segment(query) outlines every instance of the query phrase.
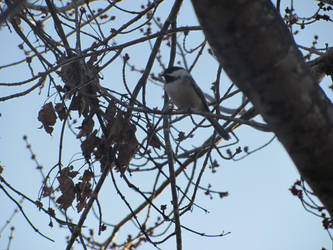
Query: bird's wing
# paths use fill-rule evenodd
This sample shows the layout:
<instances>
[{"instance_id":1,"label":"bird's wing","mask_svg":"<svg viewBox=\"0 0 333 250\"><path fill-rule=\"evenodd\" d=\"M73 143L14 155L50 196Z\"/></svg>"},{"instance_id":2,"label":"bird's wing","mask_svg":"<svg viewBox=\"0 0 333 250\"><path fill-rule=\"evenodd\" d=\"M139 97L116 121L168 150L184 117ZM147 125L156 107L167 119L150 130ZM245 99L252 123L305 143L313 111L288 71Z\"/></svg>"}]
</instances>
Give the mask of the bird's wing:
<instances>
[{"instance_id":1,"label":"bird's wing","mask_svg":"<svg viewBox=\"0 0 333 250\"><path fill-rule=\"evenodd\" d=\"M187 77L190 79L186 79L191 84L193 88L196 92L202 101L204 109L206 109L202 111L209 112L210 112L207 101L206 100L204 94L192 77ZM223 138L228 141L231 137L230 136L225 130L218 122L216 119L208 117L206 117L210 122L212 125L221 136Z\"/></svg>"},{"instance_id":2,"label":"bird's wing","mask_svg":"<svg viewBox=\"0 0 333 250\"><path fill-rule=\"evenodd\" d=\"M187 76L188 80L188 81L192 86L193 88L196 92L202 101L204 109L206 109L202 111L209 112L210 112L208 105L208 104L204 95L204 94L200 88L196 83L192 77L191 76Z\"/></svg>"}]
</instances>

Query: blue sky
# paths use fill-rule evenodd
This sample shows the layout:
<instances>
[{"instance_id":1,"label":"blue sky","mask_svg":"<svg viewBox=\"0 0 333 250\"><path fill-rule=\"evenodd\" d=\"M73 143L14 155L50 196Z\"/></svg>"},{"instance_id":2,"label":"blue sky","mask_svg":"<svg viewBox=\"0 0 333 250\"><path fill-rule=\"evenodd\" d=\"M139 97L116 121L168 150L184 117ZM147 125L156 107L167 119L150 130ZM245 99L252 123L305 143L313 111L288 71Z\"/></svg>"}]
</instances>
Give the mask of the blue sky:
<instances>
[{"instance_id":1,"label":"blue sky","mask_svg":"<svg viewBox=\"0 0 333 250\"><path fill-rule=\"evenodd\" d=\"M223 232L232 232L224 237L202 237L183 230L183 241L184 249L224 249L289 250L299 249L308 250L325 248L331 250L332 244L328 235L321 226L321 219L306 212L299 201L288 190L299 176L294 165L285 151L278 141L274 140L270 145L240 161L220 161L220 167L215 175L207 171L203 176L202 187L210 184L217 190L230 192L229 198L221 199L215 197L211 200L208 196L198 193L197 204L207 209L209 214L198 208L182 217L182 224L205 234L218 234ZM22 138L26 134L39 161L43 165L46 172L57 163L59 138L61 127L60 122L56 126L52 136L47 135L40 127L40 123L37 119L39 109L45 103L54 100L54 96L47 98L47 86L40 92L36 90L27 96L0 103L0 126L3 131L0 135L0 164L5 167L2 176L17 189L22 191L34 200L38 198L42 180ZM16 227L11 249L63 249L65 245L65 235L69 235L67 228L60 228L56 225L50 229L48 217L40 212L32 205L25 201L23 206L29 218L40 231L54 239L55 243L50 242L35 233L19 212L11 223ZM129 212L117 195L108 176L107 182L100 193L104 219L109 222L115 224ZM204 91L209 92L209 83L214 81L217 67L216 63L206 52L192 73ZM20 41L15 34L8 32L6 27L0 30L0 39L5 45L0 47L1 55L0 66L22 57L22 51L17 50L17 45ZM248 146L253 150L272 139L273 134L259 132L251 128L244 126L237 130L237 134L241 139L240 146ZM327 22L320 25L315 25L296 36L296 42L310 46L314 35L319 34L319 48L325 42L331 42L332 38ZM69 163L73 157L79 158L80 146L68 129L65 133L63 161ZM13 82L21 80L30 73L27 67L18 67L14 70L0 70L1 82ZM135 64L144 67L147 57L148 44L142 44L126 50ZM151 107L161 108L163 104L163 90L161 86L149 83L147 93ZM113 86L121 82L120 63L103 71L103 86ZM0 199L1 208L0 219L0 229L11 214L16 206L1 192ZM189 1L185 1L179 20L180 25L195 25L196 21ZM143 173L137 173L131 177L131 181L144 189L151 186L150 177ZM120 178L116 178L118 183L124 191L133 207L143 201L127 188ZM295 6L302 4L302 14L306 15L312 11L313 1L296 1ZM10 229L7 228L0 236L0 249L6 249ZM128 233L136 227L130 222L119 235L119 241L126 238ZM157 207L170 199L169 188L156 202ZM171 238L160 246L163 249L175 249L175 239ZM135 73L129 73L129 86L134 87L140 75ZM91 214L84 225L97 228L98 222ZM191 39L193 46L200 43L202 36L198 31ZM15 90L1 87L1 97L15 92ZM230 82L224 74L221 81L227 86ZM186 178L182 176L178 179L179 186L186 182ZM139 249L154 249L152 245L146 244ZM326 91L330 81L326 79L322 85ZM239 100L225 104L234 107ZM68 213L74 216L75 210L70 208ZM155 63L154 68L157 73L160 68ZM206 137L208 132L202 132L202 138ZM121 7L129 7L126 2ZM165 3L162 10L168 8ZM167 63L167 55L163 62ZM107 236L106 232L101 238Z\"/></svg>"}]
</instances>

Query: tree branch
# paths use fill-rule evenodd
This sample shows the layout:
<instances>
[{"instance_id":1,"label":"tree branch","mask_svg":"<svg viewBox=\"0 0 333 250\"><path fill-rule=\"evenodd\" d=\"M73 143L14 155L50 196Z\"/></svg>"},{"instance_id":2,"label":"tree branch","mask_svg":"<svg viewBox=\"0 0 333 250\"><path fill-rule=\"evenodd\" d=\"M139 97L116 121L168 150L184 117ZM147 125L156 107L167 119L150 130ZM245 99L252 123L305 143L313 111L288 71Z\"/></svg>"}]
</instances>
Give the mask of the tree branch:
<instances>
[{"instance_id":1,"label":"tree branch","mask_svg":"<svg viewBox=\"0 0 333 250\"><path fill-rule=\"evenodd\" d=\"M274 132L289 154L303 178L306 180L332 217L333 214L333 117L333 106L317 84L309 68L305 63L301 54L298 50L291 34L271 2L267 0L254 1L250 0L219 1L215 0L192 0L195 11L204 30L205 34L219 61L233 82L245 93Z\"/></svg>"}]
</instances>

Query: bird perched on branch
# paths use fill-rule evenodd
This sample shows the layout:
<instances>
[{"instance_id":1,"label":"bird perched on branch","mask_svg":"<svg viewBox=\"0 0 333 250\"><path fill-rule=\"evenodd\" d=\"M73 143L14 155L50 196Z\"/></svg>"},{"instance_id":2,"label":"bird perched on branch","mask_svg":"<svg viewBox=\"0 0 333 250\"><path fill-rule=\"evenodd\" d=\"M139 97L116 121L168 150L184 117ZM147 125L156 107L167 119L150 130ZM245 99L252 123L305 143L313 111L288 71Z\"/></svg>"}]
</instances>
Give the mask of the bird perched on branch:
<instances>
[{"instance_id":1,"label":"bird perched on branch","mask_svg":"<svg viewBox=\"0 0 333 250\"><path fill-rule=\"evenodd\" d=\"M210 111L207 103L203 93L194 80L191 75L188 71L181 67L177 67L173 66L165 70L162 75L165 79L165 90L168 95L173 103L180 109L185 110L191 110L197 112L202 112L209 113ZM225 130L218 122L217 120L211 117L206 116L206 118L220 135L220 136L226 140L230 140L230 136Z\"/></svg>"}]
</instances>

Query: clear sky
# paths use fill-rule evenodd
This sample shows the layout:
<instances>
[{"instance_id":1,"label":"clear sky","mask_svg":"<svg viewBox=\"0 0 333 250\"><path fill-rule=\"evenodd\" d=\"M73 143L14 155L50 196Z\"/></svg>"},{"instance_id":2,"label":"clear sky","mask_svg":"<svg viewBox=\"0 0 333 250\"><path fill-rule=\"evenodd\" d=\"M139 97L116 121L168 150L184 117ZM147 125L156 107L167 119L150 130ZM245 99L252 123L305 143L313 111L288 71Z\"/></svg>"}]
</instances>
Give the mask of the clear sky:
<instances>
[{"instance_id":1,"label":"clear sky","mask_svg":"<svg viewBox=\"0 0 333 250\"><path fill-rule=\"evenodd\" d=\"M202 193L198 194L197 204L207 209L208 213L196 207L181 220L184 225L200 232L208 234L231 233L223 237L203 237L183 230L183 241L184 249L198 250L203 249L224 249L241 250L245 249L266 250L293 250L297 249L308 250L325 248L332 249L332 243L326 231L322 228L321 219L305 211L300 202L288 190L299 177L296 168L279 142L275 139L271 144L240 161L220 161L220 167L215 175L208 171L204 174L202 186L212 185L216 191L229 191L229 197L222 199L216 197L212 199ZM37 119L39 109L46 102L53 101L55 97L46 98L47 86L40 92L36 90L27 96L0 103L0 125L2 129L0 135L0 163L4 168L3 177L17 189L25 193L34 200L38 198L42 180L22 138L26 134L40 163L46 172L57 163L59 147L60 123L56 125L52 136L47 135L40 127L40 123ZM20 213L15 216L11 225L15 226L14 238L10 249L65 249L65 236L69 234L66 228L60 228L56 223L52 229L48 225L50 219L26 201L22 205L31 222L44 234L54 239L54 243L43 238L34 231ZM110 223L115 224L129 212L117 195L108 176L107 182L100 193L100 198L104 219ZM22 58L22 53L17 46L20 41L17 36L5 27L0 30L1 51L0 66ZM319 34L319 47L323 47L325 42L331 42L333 37L329 23L315 25L295 37L297 43L310 46L314 35ZM243 126L236 133L241 140L240 146L249 146L250 150L260 147L272 138L274 134L258 132L254 129ZM198 83L209 83L214 81L217 67L216 63L206 52L192 73ZM69 130L65 134L63 161L69 163L73 157L79 158L80 146ZM0 82L14 82L24 79L29 73L28 67L16 67L16 70L0 70ZM0 229L7 222L16 206L0 190ZM126 50L135 64L144 67L146 61L148 44ZM163 90L161 86L151 84L147 87L151 106L161 108L163 104ZM121 81L120 65L104 70L102 85L107 86ZM197 23L188 0L184 2L178 25L193 25ZM142 188L150 187L150 177L141 172L130 177L132 181ZM116 179L134 208L143 201L128 190L120 178ZM302 4L302 14L307 15L313 11L313 1L295 1L295 8ZM6 228L0 235L0 249L6 249L10 230ZM22 89L0 87L0 97L6 96ZM175 237L159 246L163 249L175 249ZM170 189L156 202L157 206L166 203L170 200ZM119 235L119 239L125 239L128 233L136 227L130 223ZM91 214L85 225L97 228L98 222ZM130 87L135 86L140 74L129 74ZM145 244L139 249L154 249L153 245ZM201 85L204 91L209 92L209 84ZM223 74L222 79L226 85L231 82ZM322 85L326 90L330 80L326 79ZM185 176L178 179L180 185L186 181ZM130 8L127 1L123 1L122 7ZM69 208L68 214L74 214L74 209ZM154 69L157 73L160 68L155 64ZM203 37L199 32L198 41ZM168 8L165 3L162 10ZM167 63L166 55L163 63ZM231 102L230 107L236 104ZM192 44L200 44L196 41ZM77 245L75 249L81 249ZM19 201L20 197L15 196Z\"/></svg>"}]
</instances>

